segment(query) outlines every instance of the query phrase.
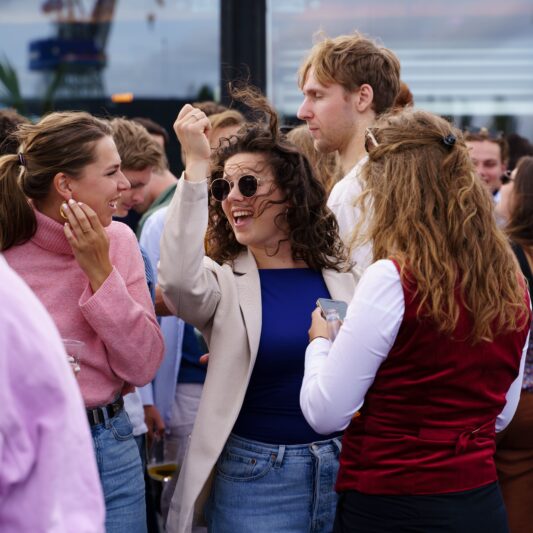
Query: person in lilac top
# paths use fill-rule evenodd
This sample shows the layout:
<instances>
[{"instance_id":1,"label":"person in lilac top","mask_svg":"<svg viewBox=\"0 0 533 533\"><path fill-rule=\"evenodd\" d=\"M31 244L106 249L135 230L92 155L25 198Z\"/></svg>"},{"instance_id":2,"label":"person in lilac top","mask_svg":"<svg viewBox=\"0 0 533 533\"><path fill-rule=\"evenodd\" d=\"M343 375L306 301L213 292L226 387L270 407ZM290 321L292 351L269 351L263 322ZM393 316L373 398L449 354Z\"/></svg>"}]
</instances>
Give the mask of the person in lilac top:
<instances>
[{"instance_id":1,"label":"person in lilac top","mask_svg":"<svg viewBox=\"0 0 533 533\"><path fill-rule=\"evenodd\" d=\"M99 533L104 532L104 503L89 430L85 418L83 402L71 370L57 330L46 310L24 282L7 264L0 254L0 405L0 530L4 533L34 532L41 531Z\"/></svg>"},{"instance_id":2,"label":"person in lilac top","mask_svg":"<svg viewBox=\"0 0 533 533\"><path fill-rule=\"evenodd\" d=\"M135 235L126 225L112 221L121 193L130 187L121 170L121 162L108 123L81 112L51 113L36 124L22 125L16 133L20 143L19 154L0 157L0 244L8 263L28 284L51 315L62 337L80 340L85 344L78 381L86 409L85 419L89 420L106 506L106 533L144 533L146 529L144 502L144 481L140 457L133 435L131 422L123 408L122 396L136 386L142 386L152 379L162 359L163 343L146 283L143 263ZM58 432L56 445L62 447L62 435Z\"/></svg>"}]
</instances>

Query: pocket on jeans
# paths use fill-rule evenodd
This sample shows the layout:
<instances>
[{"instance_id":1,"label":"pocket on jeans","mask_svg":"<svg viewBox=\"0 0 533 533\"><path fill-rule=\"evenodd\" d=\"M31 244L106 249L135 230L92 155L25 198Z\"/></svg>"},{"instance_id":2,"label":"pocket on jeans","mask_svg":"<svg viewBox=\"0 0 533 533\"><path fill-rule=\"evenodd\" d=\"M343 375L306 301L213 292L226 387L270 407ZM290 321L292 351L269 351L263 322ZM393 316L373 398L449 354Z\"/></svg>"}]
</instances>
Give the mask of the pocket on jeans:
<instances>
[{"instance_id":1,"label":"pocket on jeans","mask_svg":"<svg viewBox=\"0 0 533 533\"><path fill-rule=\"evenodd\" d=\"M217 463L217 474L224 478L235 481L254 481L266 475L271 470L275 457L271 454L246 453L246 451L232 449L226 450L225 448Z\"/></svg>"},{"instance_id":2,"label":"pocket on jeans","mask_svg":"<svg viewBox=\"0 0 533 533\"><path fill-rule=\"evenodd\" d=\"M133 438L133 427L126 413L123 411L117 415L109 420L112 432L116 440L123 441L128 440Z\"/></svg>"}]
</instances>

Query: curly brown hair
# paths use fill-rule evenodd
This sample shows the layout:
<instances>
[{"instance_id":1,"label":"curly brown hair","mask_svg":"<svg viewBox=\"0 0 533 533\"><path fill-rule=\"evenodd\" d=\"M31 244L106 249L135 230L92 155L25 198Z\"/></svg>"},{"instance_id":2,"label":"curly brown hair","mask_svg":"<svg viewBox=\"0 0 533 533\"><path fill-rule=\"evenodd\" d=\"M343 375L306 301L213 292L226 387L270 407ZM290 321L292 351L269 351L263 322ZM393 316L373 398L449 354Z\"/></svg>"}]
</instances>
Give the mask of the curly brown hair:
<instances>
[{"instance_id":1,"label":"curly brown hair","mask_svg":"<svg viewBox=\"0 0 533 533\"><path fill-rule=\"evenodd\" d=\"M396 258L401 267L403 282L414 281L420 301L419 316L430 317L443 333L452 334L458 322L459 306L456 297L458 292L471 317L471 339L473 343L485 340L490 341L500 333L521 329L529 313L524 298L524 290L516 262L504 235L496 226L491 199L477 178L462 134L445 120L430 113L407 108L396 115L390 114L381 118L371 130L378 144L369 149L369 160L362 173L363 191L357 202L362 210L361 221L355 231L353 246L372 241L374 260Z\"/></svg>"},{"instance_id":2,"label":"curly brown hair","mask_svg":"<svg viewBox=\"0 0 533 533\"><path fill-rule=\"evenodd\" d=\"M326 206L327 196L323 185L315 176L307 158L280 133L278 117L264 96L252 87L232 89L233 98L244 103L253 111L255 120L244 125L238 133L227 139L222 139L219 147L213 155L211 181L223 177L225 163L231 157L240 153L261 154L271 169L277 187L284 193L281 201L265 200L259 209L261 213L270 205L288 203L287 211L279 215L276 221L280 226L289 225L286 239L290 242L293 260L302 260L311 268L315 270L330 268L340 271L346 267L346 252L338 234L338 225L334 215ZM221 203L211 198L209 206L209 222L206 237L206 246L210 257L220 263L229 262L235 259L246 247L238 242L229 223L224 214Z\"/></svg>"}]
</instances>

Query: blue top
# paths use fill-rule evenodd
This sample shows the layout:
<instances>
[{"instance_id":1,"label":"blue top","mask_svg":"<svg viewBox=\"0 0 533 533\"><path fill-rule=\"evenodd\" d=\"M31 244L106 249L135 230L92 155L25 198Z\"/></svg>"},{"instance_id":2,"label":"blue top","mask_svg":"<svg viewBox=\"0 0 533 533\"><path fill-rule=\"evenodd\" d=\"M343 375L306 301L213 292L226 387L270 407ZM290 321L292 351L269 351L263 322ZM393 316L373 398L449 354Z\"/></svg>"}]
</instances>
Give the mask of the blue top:
<instances>
[{"instance_id":1,"label":"blue top","mask_svg":"<svg viewBox=\"0 0 533 533\"><path fill-rule=\"evenodd\" d=\"M177 379L177 383L204 383L206 375L207 366L199 363L199 357L206 353L207 349L197 336L193 326L186 323L184 327L182 350L182 356L180 368Z\"/></svg>"},{"instance_id":2,"label":"blue top","mask_svg":"<svg viewBox=\"0 0 533 533\"><path fill-rule=\"evenodd\" d=\"M303 444L327 439L328 437L316 433L305 420L300 407L299 396L303 378L305 353L308 343L308 332L311 322L311 313L315 309L317 298L331 298L320 271L306 269L259 269L261 289L262 311L262 328L257 357L242 408L233 430L236 435L249 439L272 444Z\"/></svg>"},{"instance_id":3,"label":"blue top","mask_svg":"<svg viewBox=\"0 0 533 533\"><path fill-rule=\"evenodd\" d=\"M141 245L140 250L144 264L145 270L145 275L152 302L153 304L155 301L155 278L153 270L151 265L150 260L146 251Z\"/></svg>"}]
</instances>

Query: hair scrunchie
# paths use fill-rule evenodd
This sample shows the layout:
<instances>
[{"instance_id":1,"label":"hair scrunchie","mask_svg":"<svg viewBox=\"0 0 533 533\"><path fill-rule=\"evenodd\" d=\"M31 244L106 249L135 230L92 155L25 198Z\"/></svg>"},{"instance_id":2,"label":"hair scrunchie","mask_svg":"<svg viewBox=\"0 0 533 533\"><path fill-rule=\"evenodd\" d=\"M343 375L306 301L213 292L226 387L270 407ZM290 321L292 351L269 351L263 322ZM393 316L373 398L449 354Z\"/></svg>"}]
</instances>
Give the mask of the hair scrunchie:
<instances>
[{"instance_id":1,"label":"hair scrunchie","mask_svg":"<svg viewBox=\"0 0 533 533\"><path fill-rule=\"evenodd\" d=\"M446 146L451 149L455 144L456 140L456 138L454 135L450 134L445 136L442 139L442 143Z\"/></svg>"}]
</instances>

